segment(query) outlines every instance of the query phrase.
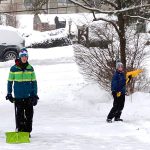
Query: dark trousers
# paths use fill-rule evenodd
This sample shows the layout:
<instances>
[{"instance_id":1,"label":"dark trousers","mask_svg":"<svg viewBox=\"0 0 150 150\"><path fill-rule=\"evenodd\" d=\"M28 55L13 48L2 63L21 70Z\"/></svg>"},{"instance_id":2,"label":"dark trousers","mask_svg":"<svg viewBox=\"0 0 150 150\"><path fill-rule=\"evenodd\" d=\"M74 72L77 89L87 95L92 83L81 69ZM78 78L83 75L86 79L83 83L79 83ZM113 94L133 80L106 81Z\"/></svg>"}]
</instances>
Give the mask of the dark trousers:
<instances>
[{"instance_id":1,"label":"dark trousers","mask_svg":"<svg viewBox=\"0 0 150 150\"><path fill-rule=\"evenodd\" d=\"M18 131L27 132L31 132L32 130L32 123L34 110L33 112L33 106L30 100L28 99L24 99L26 100L17 100L15 106L16 104L16 128Z\"/></svg>"},{"instance_id":2,"label":"dark trousers","mask_svg":"<svg viewBox=\"0 0 150 150\"><path fill-rule=\"evenodd\" d=\"M125 99L125 95L122 95L119 97L116 96L116 93L114 93L113 96L114 100L112 109L111 109L110 113L109 113L107 118L110 119L114 119L112 118L119 119L122 113L122 111L124 107Z\"/></svg>"}]
</instances>

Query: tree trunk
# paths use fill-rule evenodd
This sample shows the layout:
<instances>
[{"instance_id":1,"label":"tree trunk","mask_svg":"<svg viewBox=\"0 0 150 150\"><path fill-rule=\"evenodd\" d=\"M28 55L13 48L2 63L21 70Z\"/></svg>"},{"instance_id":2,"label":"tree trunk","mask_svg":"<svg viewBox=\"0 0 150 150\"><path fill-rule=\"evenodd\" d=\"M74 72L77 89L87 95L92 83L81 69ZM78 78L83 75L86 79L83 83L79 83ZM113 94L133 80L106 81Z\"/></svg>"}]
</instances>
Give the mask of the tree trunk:
<instances>
[{"instance_id":1,"label":"tree trunk","mask_svg":"<svg viewBox=\"0 0 150 150\"><path fill-rule=\"evenodd\" d=\"M120 47L120 52L121 62L123 63L125 71L126 71L126 44L125 29L125 21L123 17L123 14L119 14L118 17L118 23L120 34L119 33Z\"/></svg>"}]
</instances>

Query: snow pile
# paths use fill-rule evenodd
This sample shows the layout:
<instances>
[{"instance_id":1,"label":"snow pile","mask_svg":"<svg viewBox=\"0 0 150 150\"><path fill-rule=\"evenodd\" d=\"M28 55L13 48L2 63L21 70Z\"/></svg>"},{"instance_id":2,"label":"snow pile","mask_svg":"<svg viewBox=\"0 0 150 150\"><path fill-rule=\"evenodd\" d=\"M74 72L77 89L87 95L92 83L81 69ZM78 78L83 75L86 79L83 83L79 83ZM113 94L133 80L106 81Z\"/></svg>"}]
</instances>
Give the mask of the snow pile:
<instances>
[{"instance_id":1,"label":"snow pile","mask_svg":"<svg viewBox=\"0 0 150 150\"><path fill-rule=\"evenodd\" d=\"M71 42L68 38L68 35L66 31L64 30L66 29L60 29L52 31L48 31L44 32L34 31L30 32L26 30L21 30L21 29L19 30L21 34L25 39L25 43L26 47L39 48L45 48L61 46L66 46L71 44Z\"/></svg>"},{"instance_id":2,"label":"snow pile","mask_svg":"<svg viewBox=\"0 0 150 150\"><path fill-rule=\"evenodd\" d=\"M83 89L80 89L76 96L76 99L83 103L88 103L90 105L95 105L103 103L105 103L109 102L112 98L108 92L107 92L100 87L100 86L95 83L96 84L92 83L90 84L88 84L83 87L81 88Z\"/></svg>"},{"instance_id":3,"label":"snow pile","mask_svg":"<svg viewBox=\"0 0 150 150\"><path fill-rule=\"evenodd\" d=\"M0 120L2 120L0 124L0 149L5 150L17 150L15 149L24 150L26 149L31 150L39 150L43 149L60 150L109 150L107 149L116 150L131 150L135 149L144 150L149 150L150 144L150 108L149 110L150 102L150 93L136 93L131 96L126 97L126 101L122 116L125 122L114 122L111 124L106 123L106 118L112 106L112 96L104 90L100 89L96 84L85 81L79 71L77 65L73 62L68 63L68 59L73 59L73 49L72 46L64 47L49 49L28 49L29 53L29 61L34 67L36 73L38 84L38 94L40 98L38 105L34 108L33 131L31 134L31 144L6 144L5 137L5 131L14 131L15 127L14 109L13 104L5 100L6 92L7 80L10 67L14 64L14 61L4 62L0 63L1 67L0 68L1 73L0 84L3 88L0 88L0 97L1 101L0 106ZM57 63L58 59L62 59L62 63Z\"/></svg>"}]
</instances>

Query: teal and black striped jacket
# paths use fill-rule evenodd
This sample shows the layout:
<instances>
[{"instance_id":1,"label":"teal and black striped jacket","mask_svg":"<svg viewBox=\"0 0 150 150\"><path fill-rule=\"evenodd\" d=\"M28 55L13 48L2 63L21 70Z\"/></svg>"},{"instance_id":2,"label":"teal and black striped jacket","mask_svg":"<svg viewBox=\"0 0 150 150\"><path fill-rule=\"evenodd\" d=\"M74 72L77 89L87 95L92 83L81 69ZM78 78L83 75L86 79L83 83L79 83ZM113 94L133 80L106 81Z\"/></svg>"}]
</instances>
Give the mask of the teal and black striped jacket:
<instances>
[{"instance_id":1,"label":"teal and black striped jacket","mask_svg":"<svg viewBox=\"0 0 150 150\"><path fill-rule=\"evenodd\" d=\"M7 88L8 94L11 94L12 92L12 88L14 88L14 97L17 99L27 98L31 96L37 95L37 83L35 73L33 68L29 63L26 68L23 70L18 66L16 65L12 66L9 73L8 83Z\"/></svg>"}]
</instances>

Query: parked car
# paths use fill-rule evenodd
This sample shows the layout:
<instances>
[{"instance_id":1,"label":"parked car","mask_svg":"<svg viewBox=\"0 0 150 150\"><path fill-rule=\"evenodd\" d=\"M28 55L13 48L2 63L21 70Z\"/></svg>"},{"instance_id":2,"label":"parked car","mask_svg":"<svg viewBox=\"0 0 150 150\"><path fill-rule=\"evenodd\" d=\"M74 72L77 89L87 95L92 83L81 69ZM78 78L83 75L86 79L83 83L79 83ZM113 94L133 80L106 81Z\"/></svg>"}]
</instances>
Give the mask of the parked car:
<instances>
[{"instance_id":1,"label":"parked car","mask_svg":"<svg viewBox=\"0 0 150 150\"><path fill-rule=\"evenodd\" d=\"M25 41L22 36L18 33L17 29L9 26L6 26L0 25L0 61L6 61L14 59L16 59L18 56L20 49L25 46Z\"/></svg>"}]
</instances>

